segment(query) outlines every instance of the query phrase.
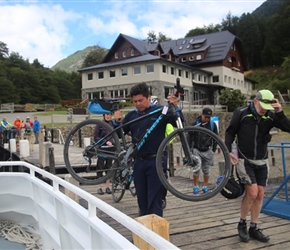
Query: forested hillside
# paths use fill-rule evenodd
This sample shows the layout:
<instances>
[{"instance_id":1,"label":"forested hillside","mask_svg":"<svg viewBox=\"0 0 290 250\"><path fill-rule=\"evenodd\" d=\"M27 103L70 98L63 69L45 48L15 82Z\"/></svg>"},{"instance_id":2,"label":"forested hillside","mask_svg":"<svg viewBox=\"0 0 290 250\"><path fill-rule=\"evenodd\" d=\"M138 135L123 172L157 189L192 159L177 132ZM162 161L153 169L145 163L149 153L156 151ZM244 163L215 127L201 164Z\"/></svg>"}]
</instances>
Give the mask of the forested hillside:
<instances>
[{"instance_id":1,"label":"forested hillside","mask_svg":"<svg viewBox=\"0 0 290 250\"><path fill-rule=\"evenodd\" d=\"M0 103L14 102L18 104L33 103L58 103L62 100L71 99L81 99L81 79L79 74L75 72L69 73L60 70L52 71L51 69L43 67L36 58L31 64L20 55L14 52L10 53L8 47L2 42L0 42Z\"/></svg>"}]
</instances>

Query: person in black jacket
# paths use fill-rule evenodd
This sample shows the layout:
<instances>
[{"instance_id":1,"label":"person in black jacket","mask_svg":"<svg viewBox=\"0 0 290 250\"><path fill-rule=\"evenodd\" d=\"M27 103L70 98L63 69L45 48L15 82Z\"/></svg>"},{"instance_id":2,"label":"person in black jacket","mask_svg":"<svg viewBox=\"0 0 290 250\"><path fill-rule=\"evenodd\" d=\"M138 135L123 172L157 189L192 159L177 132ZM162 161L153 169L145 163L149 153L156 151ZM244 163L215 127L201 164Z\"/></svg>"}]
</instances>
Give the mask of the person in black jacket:
<instances>
[{"instance_id":1,"label":"person in black jacket","mask_svg":"<svg viewBox=\"0 0 290 250\"><path fill-rule=\"evenodd\" d=\"M97 167L97 170L107 169L111 167L112 163L112 159L102 157L98 157L97 164L96 169ZM106 129L98 125L96 125L94 133L94 140L97 141L104 137L105 136L109 133ZM110 137L106 142L106 147L108 148L103 148L103 150L111 151L115 151L114 145L114 141L112 137ZM114 124L112 120L112 114L104 114L103 117L104 117L103 121L112 127L114 127ZM109 187L110 185L110 180L109 178L106 182L106 187L105 191L108 195L112 193ZM98 185L98 189L97 192L99 195L103 195L105 193L102 189L102 185ZM97 173L97 178L101 177L103 173L99 171Z\"/></svg>"},{"instance_id":2,"label":"person in black jacket","mask_svg":"<svg viewBox=\"0 0 290 250\"><path fill-rule=\"evenodd\" d=\"M188 140L195 155L199 158L198 160L201 164L201 169L203 173L203 185L202 189L203 193L208 193L208 185L210 174L210 167L213 162L213 155L217 148L217 143L214 141L209 139L209 136L202 134L189 134ZM203 108L202 113L192 125L193 126L199 126L208 129L212 131L218 135L218 131L216 123L212 120L212 110L209 108ZM198 184L199 180L200 170L198 170L193 173L193 179L194 185L193 190L193 194L199 194L199 186Z\"/></svg>"},{"instance_id":3,"label":"person in black jacket","mask_svg":"<svg viewBox=\"0 0 290 250\"><path fill-rule=\"evenodd\" d=\"M167 123L172 123L176 126L173 115L166 115L164 118L152 132L145 143L138 152L134 161L134 182L136 190L139 209L139 216L150 214L155 214L162 217L163 213L162 202L163 186L158 176L156 168L156 155L159 147L162 141L165 137L165 129ZM132 87L130 91L130 95L136 109L130 112L124 117L123 124L125 124L133 120L160 108L160 106L151 103L150 98L150 92L146 83L141 83ZM130 133L133 143L137 143L161 114L158 112L153 115L140 121L136 122L124 127L124 131L126 134ZM174 97L168 102L173 103L177 97Z\"/></svg>"},{"instance_id":4,"label":"person in black jacket","mask_svg":"<svg viewBox=\"0 0 290 250\"><path fill-rule=\"evenodd\" d=\"M267 146L271 139L270 131L273 127L277 127L283 131L290 132L290 121L285 115L279 102L269 90L260 90L248 106L239 108L235 110L225 135L225 144L231 153L231 145L235 139L238 146L238 159L232 152L230 155L232 164L237 166L237 171L241 179L245 184L245 194L242 200L240 212L240 220L238 224L238 232L241 241L247 242L252 238L262 242L269 242L269 237L263 234L257 226L258 219L262 205L265 187L267 183L268 175L268 155ZM251 214L250 229L247 231L246 219L249 212Z\"/></svg>"}]
</instances>

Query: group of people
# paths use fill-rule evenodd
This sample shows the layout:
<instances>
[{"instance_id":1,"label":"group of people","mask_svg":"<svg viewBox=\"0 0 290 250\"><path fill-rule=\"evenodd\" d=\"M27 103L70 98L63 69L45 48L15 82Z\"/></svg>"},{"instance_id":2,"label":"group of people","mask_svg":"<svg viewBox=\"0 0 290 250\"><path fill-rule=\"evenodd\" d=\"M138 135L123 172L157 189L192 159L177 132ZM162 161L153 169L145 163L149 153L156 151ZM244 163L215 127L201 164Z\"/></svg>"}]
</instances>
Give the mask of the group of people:
<instances>
[{"instance_id":1,"label":"group of people","mask_svg":"<svg viewBox=\"0 0 290 250\"><path fill-rule=\"evenodd\" d=\"M290 132L290 120L285 115L279 102L269 90L260 90L248 105L235 110L225 134L225 144L230 152L232 144L235 141L238 147L238 158L235 154L230 153L230 157L232 165L236 165L239 176L243 179L247 180L245 187L245 193L241 203L240 214L240 220L238 224L238 234L241 241L248 242L250 238L265 242L269 241L269 237L263 234L257 225L269 172L267 146L271 139L270 131L273 127L277 127L283 131ZM165 137L166 124L171 123L175 125L174 119L170 116L166 116L165 121L160 124L152 133L148 140L139 151L134 162L134 181L136 189L138 206L139 206L139 216L150 214L163 215L162 201L163 197L164 189L156 171L156 156L158 148ZM128 113L122 120L123 124L127 123L159 108L159 106L151 103L149 88L144 82L131 88L130 95L136 109ZM200 192L208 192L208 184L210 173L210 169L213 159L213 155L216 149L216 144L204 145L202 138L193 138L188 141L194 141L194 149L201 159L201 168L203 175L203 185ZM130 134L132 138L132 142L135 143L144 135L148 128L152 125L159 115L158 113L152 117L136 122L124 127L125 133ZM201 114L191 126L200 126L209 129L218 135L218 129L216 123L211 122L212 112L211 108L204 108ZM178 97L169 94L168 101L174 105L176 113L183 117L183 123L185 121L181 111L178 107ZM199 172L195 172L193 176L193 194L198 195L200 191L199 182ZM104 115L105 121L110 122L113 127L118 126L118 123L122 116L118 112L116 122L112 123L112 115ZM248 230L246 220L249 213L251 214L250 226ZM107 185L106 193L111 193ZM114 143L109 141L106 143ZM104 164L100 161L100 165Z\"/></svg>"},{"instance_id":2,"label":"group of people","mask_svg":"<svg viewBox=\"0 0 290 250\"><path fill-rule=\"evenodd\" d=\"M34 134L35 139L34 143L37 144L39 143L39 141L40 123L37 117L35 115L34 120L35 121L31 121L30 117L26 117L26 121L21 120L19 116L17 116L13 124L9 123L5 117L4 116L0 124L0 131L2 131L5 135L4 137L8 140L12 138L14 138L21 137L22 133L22 129L24 131L24 135L30 135ZM9 130L12 133L8 133Z\"/></svg>"}]
</instances>

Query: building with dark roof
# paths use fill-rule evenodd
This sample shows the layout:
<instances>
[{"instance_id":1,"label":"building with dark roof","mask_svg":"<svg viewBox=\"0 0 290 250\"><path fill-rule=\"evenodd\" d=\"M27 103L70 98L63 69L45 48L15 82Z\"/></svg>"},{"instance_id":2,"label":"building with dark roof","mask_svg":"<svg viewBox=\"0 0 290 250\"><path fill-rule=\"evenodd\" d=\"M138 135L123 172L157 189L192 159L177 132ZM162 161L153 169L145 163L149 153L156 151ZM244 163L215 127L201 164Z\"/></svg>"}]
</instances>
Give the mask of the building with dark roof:
<instances>
[{"instance_id":1,"label":"building with dark roof","mask_svg":"<svg viewBox=\"0 0 290 250\"><path fill-rule=\"evenodd\" d=\"M123 34L119 35L101 64L81 69L82 79L82 98L123 97L127 96L131 87L137 83L146 82L150 87L153 96L158 96L161 102L166 99L168 93L174 93L174 87L178 77L185 90L185 102L198 105L211 105L218 104L218 97L221 89L225 88L238 89L250 99L252 92L252 82L245 80L244 76L245 66L242 55L242 44L239 38L227 31L223 31L214 33L155 43L136 39Z\"/></svg>"}]
</instances>

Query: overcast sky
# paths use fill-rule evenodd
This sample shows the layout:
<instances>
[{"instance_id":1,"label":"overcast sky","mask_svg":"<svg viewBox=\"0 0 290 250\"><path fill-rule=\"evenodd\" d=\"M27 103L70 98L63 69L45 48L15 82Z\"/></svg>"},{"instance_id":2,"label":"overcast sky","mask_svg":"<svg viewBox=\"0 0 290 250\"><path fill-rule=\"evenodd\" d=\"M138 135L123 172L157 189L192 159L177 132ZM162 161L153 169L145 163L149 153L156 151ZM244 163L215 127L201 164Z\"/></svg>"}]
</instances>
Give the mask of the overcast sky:
<instances>
[{"instance_id":1,"label":"overcast sky","mask_svg":"<svg viewBox=\"0 0 290 250\"><path fill-rule=\"evenodd\" d=\"M40 0L36 1L24 0L0 0L0 40L6 44L10 52L17 52L31 62L36 58L46 67L51 67L61 60L72 54L89 46L98 45L109 50L120 33L139 39L145 39L149 31L161 32L170 38L175 39L184 37L188 31L197 27L201 28L210 24L219 24L230 11L232 15L240 17L244 13L251 13L266 0L157 0L145 0L141 1L135 0L117 0L113 1L105 0L74 0L64 0L60 1L54 0Z\"/></svg>"}]
</instances>

